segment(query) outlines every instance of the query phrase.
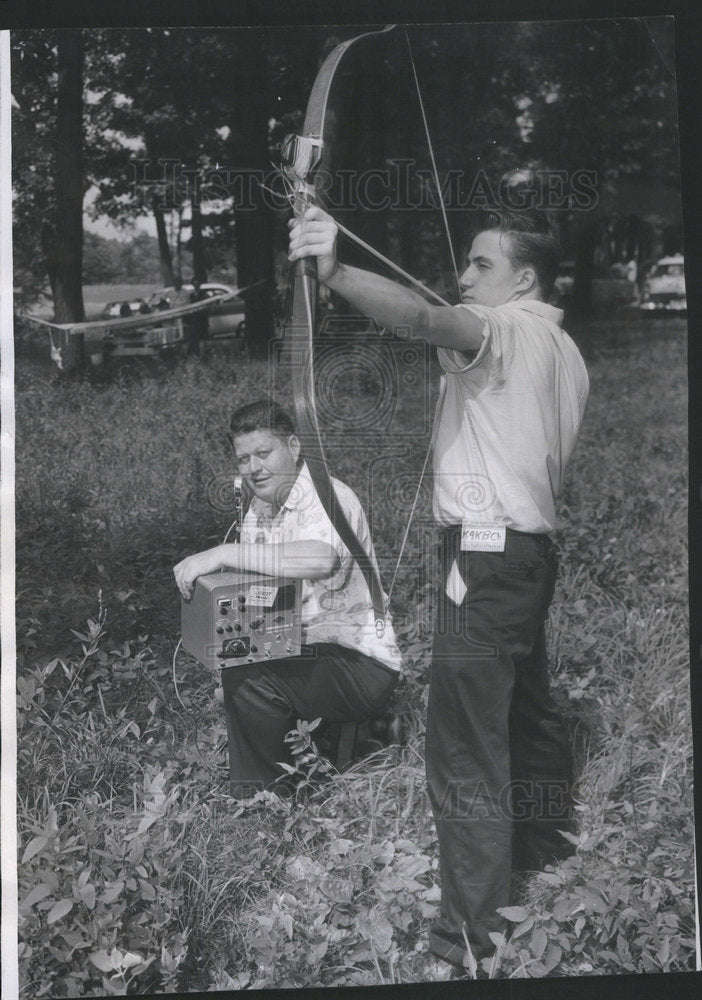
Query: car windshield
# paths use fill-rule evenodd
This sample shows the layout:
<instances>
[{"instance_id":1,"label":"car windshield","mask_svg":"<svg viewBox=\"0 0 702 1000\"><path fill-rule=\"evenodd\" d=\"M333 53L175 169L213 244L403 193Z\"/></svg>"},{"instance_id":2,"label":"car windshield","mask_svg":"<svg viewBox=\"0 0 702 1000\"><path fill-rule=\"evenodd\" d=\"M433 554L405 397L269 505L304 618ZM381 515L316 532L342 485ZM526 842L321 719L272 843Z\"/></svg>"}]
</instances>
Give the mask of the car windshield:
<instances>
[{"instance_id":1,"label":"car windshield","mask_svg":"<svg viewBox=\"0 0 702 1000\"><path fill-rule=\"evenodd\" d=\"M673 276L682 276L684 272L683 266L680 264L668 264L666 265L657 265L652 272L652 277Z\"/></svg>"}]
</instances>

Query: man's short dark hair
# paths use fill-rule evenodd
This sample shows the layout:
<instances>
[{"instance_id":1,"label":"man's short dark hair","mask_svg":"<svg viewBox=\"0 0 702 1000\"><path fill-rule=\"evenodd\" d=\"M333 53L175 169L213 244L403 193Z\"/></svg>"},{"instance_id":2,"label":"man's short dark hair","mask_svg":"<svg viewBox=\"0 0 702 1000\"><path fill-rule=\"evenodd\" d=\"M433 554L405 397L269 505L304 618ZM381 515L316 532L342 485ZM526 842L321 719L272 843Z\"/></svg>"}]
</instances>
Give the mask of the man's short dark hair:
<instances>
[{"instance_id":1,"label":"man's short dark hair","mask_svg":"<svg viewBox=\"0 0 702 1000\"><path fill-rule=\"evenodd\" d=\"M232 415L230 421L230 434L232 438L238 435L250 433L256 430L265 429L284 439L297 433L294 422L285 410L273 400L263 399L245 405L237 409Z\"/></svg>"},{"instance_id":2,"label":"man's short dark hair","mask_svg":"<svg viewBox=\"0 0 702 1000\"><path fill-rule=\"evenodd\" d=\"M504 252L514 270L525 267L533 267L542 297L546 302L551 295L562 257L561 244L547 217L541 212L535 210L513 211L498 209L490 209L482 213L475 232L491 230L510 236Z\"/></svg>"}]
</instances>

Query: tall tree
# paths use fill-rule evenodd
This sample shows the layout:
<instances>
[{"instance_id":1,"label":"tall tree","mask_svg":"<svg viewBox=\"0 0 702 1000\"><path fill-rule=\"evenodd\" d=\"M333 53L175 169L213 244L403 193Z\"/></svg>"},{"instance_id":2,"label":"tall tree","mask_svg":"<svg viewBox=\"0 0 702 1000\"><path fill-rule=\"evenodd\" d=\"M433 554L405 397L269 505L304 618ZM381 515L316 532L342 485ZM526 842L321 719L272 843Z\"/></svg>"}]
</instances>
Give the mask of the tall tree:
<instances>
[{"instance_id":1,"label":"tall tree","mask_svg":"<svg viewBox=\"0 0 702 1000\"><path fill-rule=\"evenodd\" d=\"M176 249L176 271L182 249L191 250L194 276L207 281L207 243L211 234L209 204L213 187L220 187L213 226L221 243L228 236L239 285L256 285L246 299L247 333L252 349L265 351L273 330L271 285L273 252L272 215L252 177L270 169L269 134L270 103L266 97L268 72L267 55L256 32L137 29L132 31L104 32L96 42L102 57L93 59L94 84L102 93L99 104L110 127L128 138L142 140L142 176L129 187L124 161L130 153L123 146L121 171L114 169L115 149L106 149L104 177L97 206L117 216L126 211L152 208L157 224L164 277L174 270L166 237L165 212L179 212L183 241Z\"/></svg>"},{"instance_id":2,"label":"tall tree","mask_svg":"<svg viewBox=\"0 0 702 1000\"><path fill-rule=\"evenodd\" d=\"M233 200L236 238L238 283L240 287L254 286L244 294L246 305L246 339L251 353L265 356L274 334L273 309L273 217L257 179L266 175L270 161L268 127L269 102L266 63L260 35L253 31L236 59L231 61L227 83L237 98L228 139L228 149L232 180L237 193Z\"/></svg>"},{"instance_id":3,"label":"tall tree","mask_svg":"<svg viewBox=\"0 0 702 1000\"><path fill-rule=\"evenodd\" d=\"M330 34L324 29L266 29L239 30L143 29L86 32L85 180L101 189L94 208L119 223L153 211L162 249L163 280L170 283L173 267L167 237L168 212L183 212L183 236L194 251L198 273L206 273L197 237L208 256L212 247L238 264L240 284L263 281L247 300L249 336L264 349L270 332L270 280L274 233L283 246L284 234L251 177L268 171L281 136L300 128L307 95ZM656 203L655 184L674 190L678 181L674 80L670 74L665 21L657 34L649 23L630 18L623 22L450 25L410 33L441 176L454 170L460 186L448 190L451 229L465 242L481 176L492 183L513 167L565 171L570 179L581 169L597 175L597 206L585 212L570 204L559 210L570 251L583 261L599 238L599 224L620 212L627 234L632 232L630 216L645 217L645 203ZM54 180L58 166L52 145L57 109L57 32L23 31L13 33L13 92L18 105L13 124L17 285L37 283L42 256L39 233L55 223ZM401 35L388 34L385 59L388 73L375 101L360 88L338 129L354 146L360 172L404 157L420 168L428 166L424 131L407 124L417 113L410 73L400 66ZM430 214L421 196L428 184L413 172L406 183L410 211L394 213L350 206L346 223L392 254L403 246L412 260L404 264L421 278L436 279L445 241L436 213ZM203 200L200 219L186 207L193 189L160 159L198 173ZM135 178L133 158L149 159L147 183ZM226 178L227 189L208 205L215 174ZM635 205L631 183L647 181L650 191Z\"/></svg>"},{"instance_id":4,"label":"tall tree","mask_svg":"<svg viewBox=\"0 0 702 1000\"><path fill-rule=\"evenodd\" d=\"M82 293L82 271L83 229L82 212L84 192L83 153L83 43L81 30L59 31L57 42L58 79L56 113L56 144L55 221L52 244L47 249L47 267L53 291L56 322L82 322L85 318Z\"/></svg>"},{"instance_id":5,"label":"tall tree","mask_svg":"<svg viewBox=\"0 0 702 1000\"><path fill-rule=\"evenodd\" d=\"M152 208L156 227L159 252L159 260L161 281L167 287L173 286L174 274L171 248L168 238L161 196L155 193L152 200Z\"/></svg>"},{"instance_id":6,"label":"tall tree","mask_svg":"<svg viewBox=\"0 0 702 1000\"><path fill-rule=\"evenodd\" d=\"M563 171L568 178L587 172L593 180L594 196L583 205L561 205L558 214L566 244L575 259L574 312L587 313L592 307L591 284L595 251L603 248L606 233L616 230L615 244L623 244L632 225L632 207L640 225L645 216L676 214L680 226L679 183L678 131L673 54L673 18L629 19L525 26L522 50L530 61L534 83L525 86L532 125L527 144L536 165Z\"/></svg>"},{"instance_id":7,"label":"tall tree","mask_svg":"<svg viewBox=\"0 0 702 1000\"><path fill-rule=\"evenodd\" d=\"M13 226L13 255L15 298L20 307L28 307L44 292L48 277L44 246L52 242L55 211L54 177L55 173L56 95L56 45L55 32L43 29L36 31L16 31L12 33L12 89L14 105L12 120Z\"/></svg>"}]
</instances>

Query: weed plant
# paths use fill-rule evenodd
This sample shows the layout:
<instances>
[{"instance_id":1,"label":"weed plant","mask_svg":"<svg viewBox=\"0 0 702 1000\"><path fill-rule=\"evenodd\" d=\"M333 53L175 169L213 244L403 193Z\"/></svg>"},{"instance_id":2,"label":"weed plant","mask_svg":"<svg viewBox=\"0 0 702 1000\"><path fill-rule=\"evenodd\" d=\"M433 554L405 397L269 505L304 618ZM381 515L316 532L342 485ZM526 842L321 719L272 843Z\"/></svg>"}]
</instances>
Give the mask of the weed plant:
<instances>
[{"instance_id":1,"label":"weed plant","mask_svg":"<svg viewBox=\"0 0 702 1000\"><path fill-rule=\"evenodd\" d=\"M22 995L28 998L414 982L427 978L426 933L439 901L436 838L424 786L422 745L432 613L433 556L428 492L421 491L416 522L392 600L407 671L395 701L405 723L404 743L384 748L339 775L316 751L314 725L301 722L291 738L291 767L300 781L295 796L262 793L243 805L230 797L226 779L226 732L214 678L183 653L172 663L178 628L178 605L170 567L185 554L221 539L233 516L232 471L225 438L227 411L269 390L269 368L263 363L219 357L63 381L38 358L19 358L17 380L18 767L20 948ZM562 566L549 624L554 690L571 724L578 766L576 855L525 880L505 916L512 934L495 937L496 957L478 972L498 978L692 970L694 966L693 853L685 553L685 376L683 331L653 329L648 337L590 341L591 403L558 513ZM387 491L357 489L368 506L385 578L389 580L427 439L426 410L419 400L352 448L332 436L328 454L336 475L354 485L366 482L383 455ZM417 431L412 448L393 451L387 440L399 423ZM374 393L373 382L353 385L356 393Z\"/></svg>"}]
</instances>

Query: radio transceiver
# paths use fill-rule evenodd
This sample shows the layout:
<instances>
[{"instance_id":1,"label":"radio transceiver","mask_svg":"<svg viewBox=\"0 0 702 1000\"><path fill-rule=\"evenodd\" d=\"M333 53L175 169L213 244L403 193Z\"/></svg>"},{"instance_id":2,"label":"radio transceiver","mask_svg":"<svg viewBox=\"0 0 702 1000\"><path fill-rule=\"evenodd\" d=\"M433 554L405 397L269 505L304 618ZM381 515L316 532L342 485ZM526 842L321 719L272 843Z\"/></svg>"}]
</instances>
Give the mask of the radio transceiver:
<instances>
[{"instance_id":1,"label":"radio transceiver","mask_svg":"<svg viewBox=\"0 0 702 1000\"><path fill-rule=\"evenodd\" d=\"M299 655L301 646L300 602L301 580L282 581L252 573L240 572L219 572L198 577L190 600L181 600L181 627L183 648L210 670Z\"/></svg>"}]
</instances>

